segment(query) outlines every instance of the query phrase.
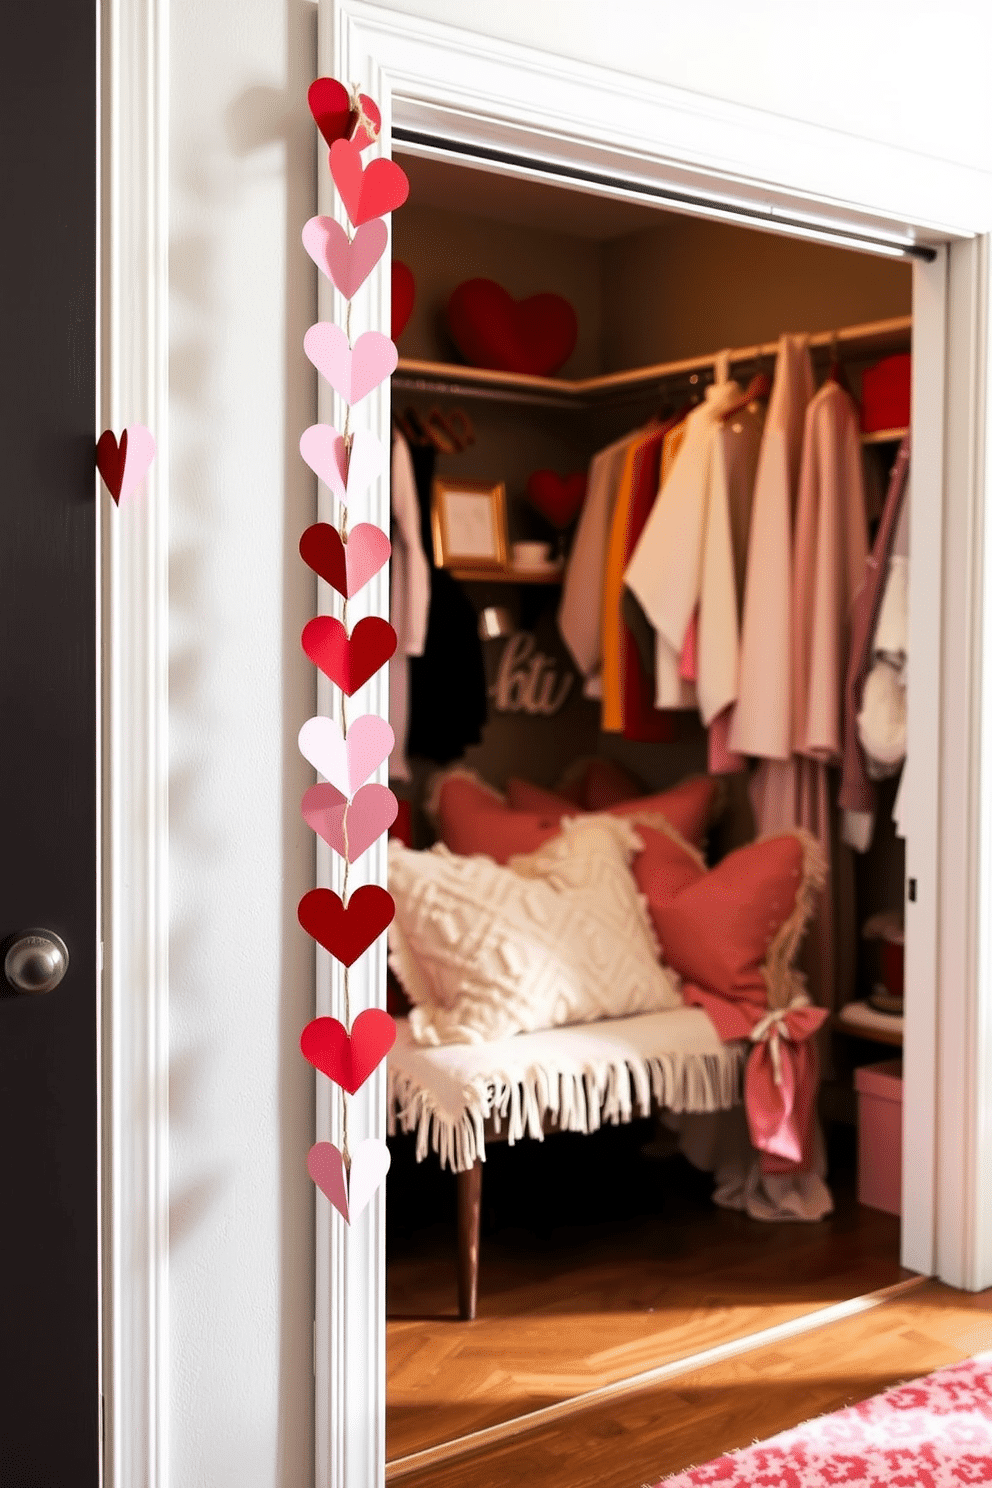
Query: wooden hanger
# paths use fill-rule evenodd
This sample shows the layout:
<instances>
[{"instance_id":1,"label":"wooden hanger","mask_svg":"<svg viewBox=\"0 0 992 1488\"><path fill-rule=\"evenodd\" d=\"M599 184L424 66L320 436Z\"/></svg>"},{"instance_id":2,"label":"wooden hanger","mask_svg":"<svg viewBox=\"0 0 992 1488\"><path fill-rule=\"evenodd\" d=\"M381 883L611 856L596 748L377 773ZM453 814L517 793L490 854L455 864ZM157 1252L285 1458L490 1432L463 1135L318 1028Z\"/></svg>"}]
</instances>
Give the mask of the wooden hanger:
<instances>
[{"instance_id":1,"label":"wooden hanger","mask_svg":"<svg viewBox=\"0 0 992 1488\"><path fill-rule=\"evenodd\" d=\"M826 378L826 383L835 383L851 396L851 391L846 372L839 358L838 338L836 331L831 335L830 348L831 361Z\"/></svg>"}]
</instances>

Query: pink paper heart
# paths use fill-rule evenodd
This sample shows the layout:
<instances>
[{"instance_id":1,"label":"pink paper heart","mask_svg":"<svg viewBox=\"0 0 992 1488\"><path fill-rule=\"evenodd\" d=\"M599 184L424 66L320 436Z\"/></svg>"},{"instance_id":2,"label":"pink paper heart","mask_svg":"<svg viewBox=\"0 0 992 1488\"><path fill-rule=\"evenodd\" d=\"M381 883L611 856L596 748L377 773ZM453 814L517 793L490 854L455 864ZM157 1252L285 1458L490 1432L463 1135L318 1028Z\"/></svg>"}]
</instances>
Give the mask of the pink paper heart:
<instances>
[{"instance_id":1,"label":"pink paper heart","mask_svg":"<svg viewBox=\"0 0 992 1488\"><path fill-rule=\"evenodd\" d=\"M320 373L348 404L353 406L392 375L397 365L397 351L392 341L382 333L370 331L359 336L352 347L344 330L333 323L319 322L309 328L304 337L304 349L307 356Z\"/></svg>"},{"instance_id":2,"label":"pink paper heart","mask_svg":"<svg viewBox=\"0 0 992 1488\"><path fill-rule=\"evenodd\" d=\"M378 217L359 226L350 242L344 228L332 218L316 216L309 220L303 228L302 239L305 249L320 271L328 277L345 299L352 299L384 253L389 238L385 222Z\"/></svg>"},{"instance_id":3,"label":"pink paper heart","mask_svg":"<svg viewBox=\"0 0 992 1488\"><path fill-rule=\"evenodd\" d=\"M406 201L409 191L409 182L403 170L392 160L380 158L363 167L359 150L353 142L339 138L331 145L329 161L331 174L352 224L357 228L371 219L381 217L397 209Z\"/></svg>"},{"instance_id":4,"label":"pink paper heart","mask_svg":"<svg viewBox=\"0 0 992 1488\"><path fill-rule=\"evenodd\" d=\"M302 815L310 827L342 857L353 864L395 821L398 810L397 797L385 786L373 783L365 785L358 790L350 804L343 802L334 786L316 785L305 793L301 806Z\"/></svg>"},{"instance_id":5,"label":"pink paper heart","mask_svg":"<svg viewBox=\"0 0 992 1488\"><path fill-rule=\"evenodd\" d=\"M390 1165L390 1154L385 1142L375 1138L367 1138L357 1144L351 1155L351 1172L346 1175L343 1156L337 1147L329 1142L319 1142L313 1145L308 1155L307 1169L316 1185L349 1224L353 1223L366 1208L388 1172Z\"/></svg>"},{"instance_id":6,"label":"pink paper heart","mask_svg":"<svg viewBox=\"0 0 992 1488\"><path fill-rule=\"evenodd\" d=\"M298 741L301 753L339 794L341 800L352 797L390 755L395 743L394 733L387 721L375 714L365 714L355 719L348 728L347 739L342 736L340 725L334 720L323 717L310 718L301 728Z\"/></svg>"},{"instance_id":7,"label":"pink paper heart","mask_svg":"<svg viewBox=\"0 0 992 1488\"><path fill-rule=\"evenodd\" d=\"M316 1185L348 1223L349 1219L348 1189L343 1156L337 1147L329 1142L317 1142L310 1148L307 1161L308 1172Z\"/></svg>"},{"instance_id":8,"label":"pink paper heart","mask_svg":"<svg viewBox=\"0 0 992 1488\"><path fill-rule=\"evenodd\" d=\"M315 424L306 429L300 439L301 456L318 477L344 505L364 494L384 468L384 453L382 444L370 430L358 430L352 437L350 456L346 452L343 436L331 425Z\"/></svg>"},{"instance_id":9,"label":"pink paper heart","mask_svg":"<svg viewBox=\"0 0 992 1488\"><path fill-rule=\"evenodd\" d=\"M390 540L382 530L370 523L358 523L349 533L347 542L343 542L337 529L326 523L315 523L305 530L300 540L300 552L305 562L343 597L350 598L360 591L388 561L391 550Z\"/></svg>"}]
</instances>

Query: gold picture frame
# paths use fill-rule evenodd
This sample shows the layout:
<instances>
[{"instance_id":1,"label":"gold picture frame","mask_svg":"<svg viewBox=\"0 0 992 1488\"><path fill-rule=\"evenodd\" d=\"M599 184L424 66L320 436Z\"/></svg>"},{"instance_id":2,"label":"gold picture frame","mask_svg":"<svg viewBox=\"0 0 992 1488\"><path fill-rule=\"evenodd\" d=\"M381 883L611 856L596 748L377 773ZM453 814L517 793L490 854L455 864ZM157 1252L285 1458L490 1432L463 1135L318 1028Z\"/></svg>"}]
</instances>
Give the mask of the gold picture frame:
<instances>
[{"instance_id":1,"label":"gold picture frame","mask_svg":"<svg viewBox=\"0 0 992 1488\"><path fill-rule=\"evenodd\" d=\"M481 572L505 569L507 562L507 532L505 484L451 479L436 477L432 484L431 516L435 563L440 568L477 570Z\"/></svg>"}]
</instances>

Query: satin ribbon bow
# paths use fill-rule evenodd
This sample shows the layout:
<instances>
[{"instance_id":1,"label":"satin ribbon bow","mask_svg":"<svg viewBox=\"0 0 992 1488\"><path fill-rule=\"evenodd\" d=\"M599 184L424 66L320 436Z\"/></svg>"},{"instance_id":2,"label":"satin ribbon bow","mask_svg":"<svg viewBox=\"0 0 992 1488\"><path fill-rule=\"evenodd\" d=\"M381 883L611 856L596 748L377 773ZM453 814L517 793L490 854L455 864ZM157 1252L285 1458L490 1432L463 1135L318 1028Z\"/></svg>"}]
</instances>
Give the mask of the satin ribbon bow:
<instances>
[{"instance_id":1,"label":"satin ribbon bow","mask_svg":"<svg viewBox=\"0 0 992 1488\"><path fill-rule=\"evenodd\" d=\"M795 1009L809 1006L809 998L804 994L796 994L786 1008L769 1010L753 1027L750 1034L751 1041L756 1044L764 1041L768 1042L775 1085L781 1089L782 1083L782 1063L781 1038L792 1040L788 1024L788 1014Z\"/></svg>"}]
</instances>

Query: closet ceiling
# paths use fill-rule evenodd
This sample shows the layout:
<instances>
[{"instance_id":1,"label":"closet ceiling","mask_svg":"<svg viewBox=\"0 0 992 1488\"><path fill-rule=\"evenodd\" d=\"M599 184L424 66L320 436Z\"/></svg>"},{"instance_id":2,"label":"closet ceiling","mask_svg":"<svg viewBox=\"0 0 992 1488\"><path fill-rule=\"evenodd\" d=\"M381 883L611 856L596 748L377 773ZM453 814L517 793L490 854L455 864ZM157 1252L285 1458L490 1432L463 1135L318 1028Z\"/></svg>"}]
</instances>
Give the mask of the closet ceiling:
<instances>
[{"instance_id":1,"label":"closet ceiling","mask_svg":"<svg viewBox=\"0 0 992 1488\"><path fill-rule=\"evenodd\" d=\"M639 203L598 196L575 189L565 189L548 182L537 182L395 151L396 157L410 179L411 200L422 205L601 242L619 238L644 228L660 226L672 215Z\"/></svg>"}]
</instances>

